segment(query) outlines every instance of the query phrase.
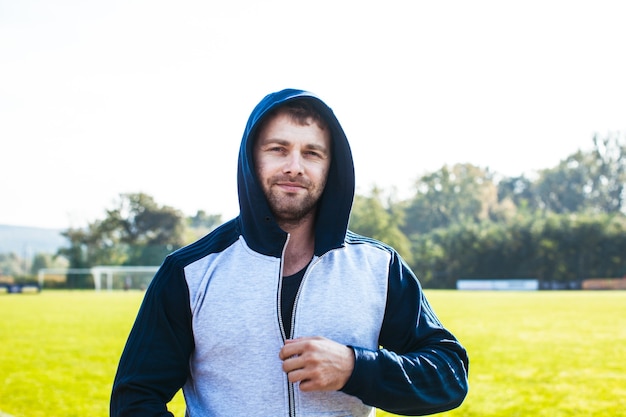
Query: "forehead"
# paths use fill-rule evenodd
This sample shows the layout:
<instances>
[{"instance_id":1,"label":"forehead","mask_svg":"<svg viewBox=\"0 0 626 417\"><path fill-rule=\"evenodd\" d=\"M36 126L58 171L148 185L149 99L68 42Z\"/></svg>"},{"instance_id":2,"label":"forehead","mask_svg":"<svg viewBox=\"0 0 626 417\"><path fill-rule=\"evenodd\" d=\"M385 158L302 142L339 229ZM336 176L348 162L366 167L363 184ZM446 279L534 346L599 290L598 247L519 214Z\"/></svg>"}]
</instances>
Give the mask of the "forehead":
<instances>
[{"instance_id":1,"label":"forehead","mask_svg":"<svg viewBox=\"0 0 626 417\"><path fill-rule=\"evenodd\" d=\"M296 119L286 112L279 112L268 117L259 128L256 140L256 143L271 141L294 142L294 141L315 143L330 148L331 144L330 133L328 128L321 126L311 117L304 119Z\"/></svg>"}]
</instances>

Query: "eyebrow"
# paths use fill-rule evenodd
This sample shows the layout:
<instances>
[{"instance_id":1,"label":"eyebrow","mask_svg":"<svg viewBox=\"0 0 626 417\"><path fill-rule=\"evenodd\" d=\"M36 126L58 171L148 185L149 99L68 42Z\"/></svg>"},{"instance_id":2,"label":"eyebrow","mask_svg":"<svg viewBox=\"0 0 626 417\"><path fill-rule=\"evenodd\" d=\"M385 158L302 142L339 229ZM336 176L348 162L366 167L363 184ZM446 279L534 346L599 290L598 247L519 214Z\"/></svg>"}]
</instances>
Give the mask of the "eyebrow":
<instances>
[{"instance_id":1,"label":"eyebrow","mask_svg":"<svg viewBox=\"0 0 626 417\"><path fill-rule=\"evenodd\" d=\"M275 138L268 138L258 145L265 146L273 143L285 146L289 146L292 142L288 140ZM307 144L303 147L306 149L319 151L325 154L330 154L329 149L325 146L317 144Z\"/></svg>"}]
</instances>

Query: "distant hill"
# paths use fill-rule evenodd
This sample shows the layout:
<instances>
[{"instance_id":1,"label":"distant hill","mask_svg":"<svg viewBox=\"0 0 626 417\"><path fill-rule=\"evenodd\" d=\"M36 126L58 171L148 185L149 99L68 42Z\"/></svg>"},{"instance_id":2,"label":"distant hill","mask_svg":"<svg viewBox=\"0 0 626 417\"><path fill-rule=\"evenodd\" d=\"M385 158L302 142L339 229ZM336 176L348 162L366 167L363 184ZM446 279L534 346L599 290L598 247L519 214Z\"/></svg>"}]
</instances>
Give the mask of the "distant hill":
<instances>
[{"instance_id":1,"label":"distant hill","mask_svg":"<svg viewBox=\"0 0 626 417\"><path fill-rule=\"evenodd\" d=\"M0 253L14 253L20 256L26 255L31 256L37 253L48 253L52 254L56 253L59 248L69 246L68 240L61 235L61 230L31 227L4 225L0 225Z\"/></svg>"}]
</instances>

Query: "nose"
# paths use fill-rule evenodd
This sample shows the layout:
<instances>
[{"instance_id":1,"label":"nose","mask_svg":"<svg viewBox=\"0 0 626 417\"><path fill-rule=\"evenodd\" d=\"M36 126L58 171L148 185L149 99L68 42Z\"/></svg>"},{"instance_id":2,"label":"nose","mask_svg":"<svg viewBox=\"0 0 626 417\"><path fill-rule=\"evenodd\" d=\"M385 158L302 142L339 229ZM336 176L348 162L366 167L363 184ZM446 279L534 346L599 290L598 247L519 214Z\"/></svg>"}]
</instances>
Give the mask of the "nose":
<instances>
[{"instance_id":1,"label":"nose","mask_svg":"<svg viewBox=\"0 0 626 417\"><path fill-rule=\"evenodd\" d=\"M286 159L284 167L284 173L295 175L303 173L303 163L301 155L297 152L290 152Z\"/></svg>"}]
</instances>

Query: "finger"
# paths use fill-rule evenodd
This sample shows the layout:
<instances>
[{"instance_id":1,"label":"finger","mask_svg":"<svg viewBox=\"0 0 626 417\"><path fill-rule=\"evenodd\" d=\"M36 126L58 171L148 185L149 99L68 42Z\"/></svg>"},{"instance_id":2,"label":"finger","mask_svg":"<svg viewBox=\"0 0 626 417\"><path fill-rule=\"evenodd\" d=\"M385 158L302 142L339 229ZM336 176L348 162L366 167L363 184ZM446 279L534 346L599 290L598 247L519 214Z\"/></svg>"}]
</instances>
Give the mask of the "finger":
<instances>
[{"instance_id":1,"label":"finger","mask_svg":"<svg viewBox=\"0 0 626 417\"><path fill-rule=\"evenodd\" d=\"M302 338L291 339L287 339L284 345L281 349L279 353L280 359L285 360L293 356L301 355L307 350L311 348L311 341L315 338L307 337L300 337Z\"/></svg>"},{"instance_id":2,"label":"finger","mask_svg":"<svg viewBox=\"0 0 626 417\"><path fill-rule=\"evenodd\" d=\"M304 392L315 391L320 390L319 383L318 385L315 381L308 379L306 379L299 382L299 389Z\"/></svg>"},{"instance_id":3,"label":"finger","mask_svg":"<svg viewBox=\"0 0 626 417\"><path fill-rule=\"evenodd\" d=\"M294 356L300 355L302 353L302 349L300 345L296 344L287 344L289 345L284 345L279 352L279 358L284 361Z\"/></svg>"},{"instance_id":4,"label":"finger","mask_svg":"<svg viewBox=\"0 0 626 417\"><path fill-rule=\"evenodd\" d=\"M298 369L302 369L305 365L305 364L304 360L300 357L298 356L294 356L283 361L282 367L284 371L288 373Z\"/></svg>"},{"instance_id":5,"label":"finger","mask_svg":"<svg viewBox=\"0 0 626 417\"><path fill-rule=\"evenodd\" d=\"M287 374L289 382L294 383L299 383L300 390L304 391L308 391L321 390L326 381L317 374L306 369L302 368L303 369L297 369L288 373Z\"/></svg>"},{"instance_id":6,"label":"finger","mask_svg":"<svg viewBox=\"0 0 626 417\"><path fill-rule=\"evenodd\" d=\"M303 369L297 369L287 373L288 378L289 382L294 383L301 382L307 380L306 373Z\"/></svg>"}]
</instances>

